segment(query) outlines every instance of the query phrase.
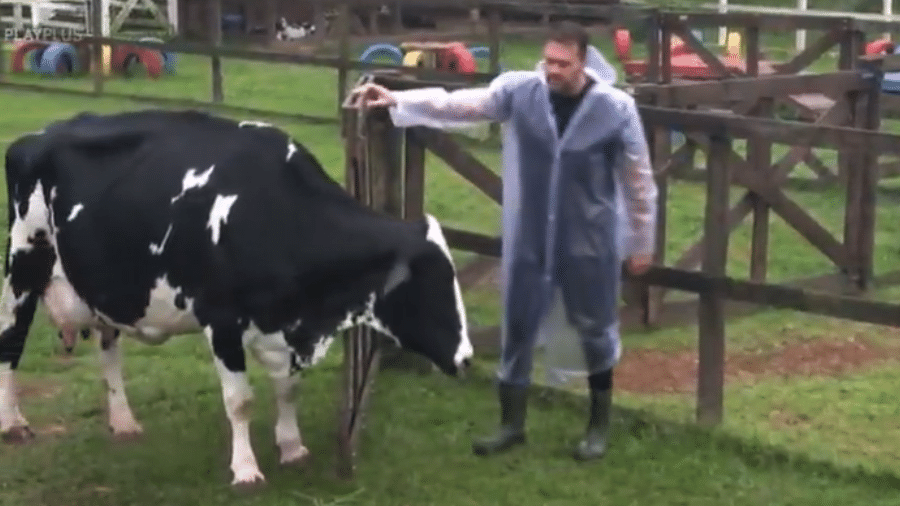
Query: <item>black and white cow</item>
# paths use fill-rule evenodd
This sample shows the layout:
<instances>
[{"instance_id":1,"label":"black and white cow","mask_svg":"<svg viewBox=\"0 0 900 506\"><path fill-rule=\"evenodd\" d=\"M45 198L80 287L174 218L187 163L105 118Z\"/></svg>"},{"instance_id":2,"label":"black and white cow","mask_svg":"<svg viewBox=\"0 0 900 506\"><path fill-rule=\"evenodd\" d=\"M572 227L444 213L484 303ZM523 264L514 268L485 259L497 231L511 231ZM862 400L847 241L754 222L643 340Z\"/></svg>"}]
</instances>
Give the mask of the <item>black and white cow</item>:
<instances>
[{"instance_id":1,"label":"black and white cow","mask_svg":"<svg viewBox=\"0 0 900 506\"><path fill-rule=\"evenodd\" d=\"M232 432L232 468L235 485L263 481L249 438L251 390L245 374L245 348L266 367L274 383L277 412L275 435L282 463L301 462L309 452L302 442L292 398L298 371L318 362L332 342L334 333L355 325L369 325L405 348L424 355L450 376L467 367L473 352L455 269L439 223L432 217L408 222L375 212L357 202L324 172L317 160L303 146L278 129L262 123L233 121L197 112L140 111L106 116L84 114L50 125L45 131L20 137L7 149L6 160L10 227L0 308L0 431L6 440L33 436L19 409L14 376L38 302L42 302L69 347L83 328L100 333L103 372L109 389L109 423L115 436L127 436L142 432L126 398L117 338L120 332L150 344L161 344L173 335L203 332L211 347Z\"/></svg>"}]
</instances>

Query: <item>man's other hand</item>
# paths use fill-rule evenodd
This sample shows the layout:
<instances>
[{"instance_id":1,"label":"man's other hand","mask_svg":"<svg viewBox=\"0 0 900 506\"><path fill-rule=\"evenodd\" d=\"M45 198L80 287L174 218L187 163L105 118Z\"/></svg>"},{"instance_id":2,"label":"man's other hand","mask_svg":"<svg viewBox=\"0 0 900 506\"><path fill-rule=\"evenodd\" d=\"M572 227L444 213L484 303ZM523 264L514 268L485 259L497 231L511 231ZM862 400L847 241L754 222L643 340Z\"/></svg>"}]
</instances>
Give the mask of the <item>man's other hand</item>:
<instances>
[{"instance_id":1,"label":"man's other hand","mask_svg":"<svg viewBox=\"0 0 900 506\"><path fill-rule=\"evenodd\" d=\"M638 276L647 272L653 261L653 255L636 255L629 257L627 264L628 271L631 275Z\"/></svg>"}]
</instances>

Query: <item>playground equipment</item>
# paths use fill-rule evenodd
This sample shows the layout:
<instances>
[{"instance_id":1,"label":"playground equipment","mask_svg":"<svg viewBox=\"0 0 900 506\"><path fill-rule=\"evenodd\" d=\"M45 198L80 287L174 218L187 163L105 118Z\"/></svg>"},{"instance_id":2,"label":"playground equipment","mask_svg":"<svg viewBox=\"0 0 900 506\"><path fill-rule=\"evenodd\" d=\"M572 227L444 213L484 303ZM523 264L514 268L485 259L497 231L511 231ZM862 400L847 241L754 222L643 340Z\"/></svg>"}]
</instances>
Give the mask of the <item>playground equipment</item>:
<instances>
[{"instance_id":1,"label":"playground equipment","mask_svg":"<svg viewBox=\"0 0 900 506\"><path fill-rule=\"evenodd\" d=\"M477 58L487 58L490 53L489 47L477 46L468 48L461 42L440 43L436 42L404 42L399 47L385 43L377 43L369 46L359 55L359 60L365 62L372 62L377 59L386 60L394 64L412 67L428 67L452 72L467 73L478 72Z\"/></svg>"},{"instance_id":2,"label":"playground equipment","mask_svg":"<svg viewBox=\"0 0 900 506\"><path fill-rule=\"evenodd\" d=\"M377 58L386 58L396 65L400 65L404 58L403 52L398 47L391 44L383 43L377 43L371 45L362 52L358 60L367 63L371 63Z\"/></svg>"},{"instance_id":3,"label":"playground equipment","mask_svg":"<svg viewBox=\"0 0 900 506\"><path fill-rule=\"evenodd\" d=\"M670 69L672 77L687 79L715 79L718 74L705 62L683 41L678 37L673 37L670 45L671 59ZM632 59L630 51L631 47L631 39L629 30L620 28L616 30L614 37L615 49L617 57L622 64L627 77L634 79L643 77L647 71L647 61ZM737 32L731 32L726 39L725 55L722 59L723 65L729 70L742 72L746 71L746 65L741 56L741 35Z\"/></svg>"},{"instance_id":4,"label":"playground equipment","mask_svg":"<svg viewBox=\"0 0 900 506\"><path fill-rule=\"evenodd\" d=\"M29 70L42 75L76 75L86 72L91 66L90 47L87 43L32 40L15 43L11 60L11 72L21 73L26 71L25 63L27 58ZM144 64L151 78L157 79L164 71L174 74L175 64L174 56L168 53L128 44L122 44L111 48L105 47L102 56L102 63L105 74L115 72L128 76L133 75L135 65ZM158 39L150 40L145 38L141 41L162 42Z\"/></svg>"}]
</instances>

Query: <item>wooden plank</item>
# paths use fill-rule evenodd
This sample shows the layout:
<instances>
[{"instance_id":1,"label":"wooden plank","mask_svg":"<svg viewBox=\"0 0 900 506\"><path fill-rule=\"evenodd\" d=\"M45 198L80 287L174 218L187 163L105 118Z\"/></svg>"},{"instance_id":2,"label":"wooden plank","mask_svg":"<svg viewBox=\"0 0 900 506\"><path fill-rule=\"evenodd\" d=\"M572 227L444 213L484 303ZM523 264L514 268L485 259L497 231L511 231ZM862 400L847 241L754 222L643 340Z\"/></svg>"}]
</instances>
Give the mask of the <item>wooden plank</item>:
<instances>
[{"instance_id":1,"label":"wooden plank","mask_svg":"<svg viewBox=\"0 0 900 506\"><path fill-rule=\"evenodd\" d=\"M648 125L666 125L670 128L683 131L724 132L733 139L746 139L756 135L778 144L802 144L818 147L851 151L869 151L875 153L900 153L900 136L882 132L845 127L817 125L758 118L740 117L651 106L638 105L644 123Z\"/></svg>"},{"instance_id":2,"label":"wooden plank","mask_svg":"<svg viewBox=\"0 0 900 506\"><path fill-rule=\"evenodd\" d=\"M102 96L112 98L169 107L193 108L202 110L221 111L255 116L259 118L273 118L317 124L335 124L339 122L338 117L330 117L314 116L241 106L190 99L104 91ZM97 92L78 89L31 83L15 83L6 81L0 84L0 88L32 92L65 95L83 97L94 97Z\"/></svg>"},{"instance_id":3,"label":"wooden plank","mask_svg":"<svg viewBox=\"0 0 900 506\"><path fill-rule=\"evenodd\" d=\"M338 15L335 21L338 32L339 41L338 74L338 104L342 103L347 91L348 65L351 59L350 54L350 44L349 40L350 32L350 14L348 4L342 3L338 8Z\"/></svg>"},{"instance_id":4,"label":"wooden plank","mask_svg":"<svg viewBox=\"0 0 900 506\"><path fill-rule=\"evenodd\" d=\"M405 151L404 158L405 164L404 175L405 179L404 190L405 194L404 201L404 219L417 219L423 216L424 212L425 192L425 168L426 152L425 147L409 129L404 129L405 141Z\"/></svg>"},{"instance_id":5,"label":"wooden plank","mask_svg":"<svg viewBox=\"0 0 900 506\"><path fill-rule=\"evenodd\" d=\"M93 80L93 93L97 95L103 94L105 79L103 73L103 66L102 45L98 42L91 43L92 48L91 55L91 69ZM102 34L102 0L90 0L90 21L93 33Z\"/></svg>"},{"instance_id":6,"label":"wooden plank","mask_svg":"<svg viewBox=\"0 0 900 506\"><path fill-rule=\"evenodd\" d=\"M676 108L700 104L716 104L732 102L744 102L761 97L783 97L800 94L814 90L826 89L838 93L855 90L864 90L871 86L870 82L857 71L839 71L821 74L779 75L752 77L736 77L725 80L670 84L636 84L633 89L636 100L643 102L648 101L653 96L664 98L669 107Z\"/></svg>"},{"instance_id":7,"label":"wooden plank","mask_svg":"<svg viewBox=\"0 0 900 506\"><path fill-rule=\"evenodd\" d=\"M819 38L812 44L807 47L788 62L774 66L778 74L795 74L806 68L811 64L822 57L830 48L840 42L845 32L845 26L841 26L830 29L824 36ZM808 88L811 89L820 89L818 88Z\"/></svg>"},{"instance_id":8,"label":"wooden plank","mask_svg":"<svg viewBox=\"0 0 900 506\"><path fill-rule=\"evenodd\" d=\"M501 238L473 232L458 229L450 227L444 227L443 230L446 240L450 248L476 253L480 255L487 256L500 257L501 253Z\"/></svg>"},{"instance_id":9,"label":"wooden plank","mask_svg":"<svg viewBox=\"0 0 900 506\"><path fill-rule=\"evenodd\" d=\"M877 153L863 153L858 170L860 174L860 202L861 202L859 231L856 240L859 245L858 255L860 263L857 283L859 289L865 290L870 287L874 271L875 232L877 215L878 157ZM865 94L860 112L863 127L875 130L881 128L880 100L883 94L878 90L873 90Z\"/></svg>"},{"instance_id":10,"label":"wooden plank","mask_svg":"<svg viewBox=\"0 0 900 506\"><path fill-rule=\"evenodd\" d=\"M287 53L279 51L264 51L256 49L245 49L234 47L214 47L209 45L182 41L173 41L165 43L158 43L107 37L85 36L82 40L87 43L97 41L103 44L113 45L126 44L174 53L208 56L274 63L292 63L301 65L325 67L339 69L343 66L350 70L368 71L381 70L395 71L425 79L440 79L448 82L471 83L486 83L495 78L497 74L478 72L467 74L432 69L382 63L367 63L352 59L343 64L340 56L332 57Z\"/></svg>"},{"instance_id":11,"label":"wooden plank","mask_svg":"<svg viewBox=\"0 0 900 506\"><path fill-rule=\"evenodd\" d=\"M885 326L900 327L900 303L873 300L857 297L814 291L807 289L776 284L758 283L726 277L713 277L704 273L663 267L652 267L644 276L648 283L655 285L666 286L670 289L699 293L715 288L721 289L728 299L770 307L776 309L787 309L805 313Z\"/></svg>"},{"instance_id":12,"label":"wooden plank","mask_svg":"<svg viewBox=\"0 0 900 506\"><path fill-rule=\"evenodd\" d=\"M211 101L214 103L220 103L224 100L223 83L223 75L221 57L215 54L211 56ZM209 16L211 45L218 48L222 43L222 25L221 27L222 0L211 0L209 3Z\"/></svg>"},{"instance_id":13,"label":"wooden plank","mask_svg":"<svg viewBox=\"0 0 900 506\"><path fill-rule=\"evenodd\" d=\"M715 71L718 76L727 77L744 74L743 72L735 71L726 67L721 60L700 42L689 28L681 19L666 16L666 22L673 30L694 52L710 69ZM668 42L665 47L671 47Z\"/></svg>"},{"instance_id":14,"label":"wooden plank","mask_svg":"<svg viewBox=\"0 0 900 506\"><path fill-rule=\"evenodd\" d=\"M844 17L778 14L738 13L686 12L664 14L672 17L676 17L694 28L717 27L726 25L736 29L757 26L768 31L791 31L799 29L814 30L826 30L833 27L845 25L850 18Z\"/></svg>"},{"instance_id":15,"label":"wooden plank","mask_svg":"<svg viewBox=\"0 0 900 506\"><path fill-rule=\"evenodd\" d=\"M721 421L723 412L723 401L725 338L724 294L721 290L713 287L701 292L698 314L698 331L699 335L697 391L697 423L706 426L716 425ZM703 262L703 270L706 275L719 277L725 276L728 251L728 236L727 225L729 206L730 182L729 167L730 141L723 136L711 137L710 156L708 160L704 232L707 239Z\"/></svg>"},{"instance_id":16,"label":"wooden plank","mask_svg":"<svg viewBox=\"0 0 900 506\"><path fill-rule=\"evenodd\" d=\"M448 134L437 130L423 127L413 127L416 137L430 150L449 165L452 169L497 203L502 202L502 182L500 177L489 169L468 151L462 147Z\"/></svg>"}]
</instances>

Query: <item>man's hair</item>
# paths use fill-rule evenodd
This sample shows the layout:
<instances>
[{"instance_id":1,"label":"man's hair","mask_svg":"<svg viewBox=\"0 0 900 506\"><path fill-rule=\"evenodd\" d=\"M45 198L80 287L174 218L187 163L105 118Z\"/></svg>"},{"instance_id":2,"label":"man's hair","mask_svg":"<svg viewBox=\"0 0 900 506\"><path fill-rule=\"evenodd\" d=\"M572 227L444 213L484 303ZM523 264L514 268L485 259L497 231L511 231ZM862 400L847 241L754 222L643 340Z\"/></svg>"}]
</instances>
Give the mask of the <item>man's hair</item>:
<instances>
[{"instance_id":1,"label":"man's hair","mask_svg":"<svg viewBox=\"0 0 900 506\"><path fill-rule=\"evenodd\" d=\"M552 41L564 44L574 44L578 47L579 56L585 60L587 47L589 43L589 35L582 25L574 21L564 20L552 24L546 40L548 42Z\"/></svg>"}]
</instances>

